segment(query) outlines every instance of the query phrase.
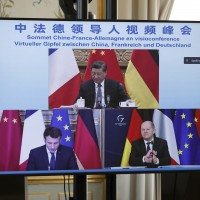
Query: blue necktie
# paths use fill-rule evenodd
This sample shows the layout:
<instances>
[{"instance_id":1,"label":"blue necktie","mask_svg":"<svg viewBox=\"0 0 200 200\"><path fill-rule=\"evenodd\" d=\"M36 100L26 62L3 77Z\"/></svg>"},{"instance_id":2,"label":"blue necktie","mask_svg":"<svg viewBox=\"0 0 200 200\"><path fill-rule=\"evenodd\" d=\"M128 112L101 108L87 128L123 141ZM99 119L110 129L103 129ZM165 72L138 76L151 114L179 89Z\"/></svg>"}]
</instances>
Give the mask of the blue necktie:
<instances>
[{"instance_id":1,"label":"blue necktie","mask_svg":"<svg viewBox=\"0 0 200 200\"><path fill-rule=\"evenodd\" d=\"M146 145L147 143L147 152L150 150L150 146L151 142L147 142Z\"/></svg>"},{"instance_id":2,"label":"blue necktie","mask_svg":"<svg viewBox=\"0 0 200 200\"><path fill-rule=\"evenodd\" d=\"M55 157L54 153L51 153L50 166L50 170L54 170L55 168Z\"/></svg>"}]
</instances>

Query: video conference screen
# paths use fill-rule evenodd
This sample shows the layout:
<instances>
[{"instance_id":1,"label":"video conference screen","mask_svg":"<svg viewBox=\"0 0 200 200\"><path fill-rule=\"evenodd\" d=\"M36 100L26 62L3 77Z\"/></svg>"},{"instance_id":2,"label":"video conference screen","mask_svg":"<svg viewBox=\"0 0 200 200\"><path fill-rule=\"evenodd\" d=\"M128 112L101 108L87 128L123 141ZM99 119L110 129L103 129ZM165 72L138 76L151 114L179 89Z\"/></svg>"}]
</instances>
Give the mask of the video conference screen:
<instances>
[{"instance_id":1,"label":"video conference screen","mask_svg":"<svg viewBox=\"0 0 200 200\"><path fill-rule=\"evenodd\" d=\"M75 150L76 157L83 160L79 169L99 169L111 167L124 167L129 166L130 144L141 137L140 126L144 120L154 121L157 136L167 141L171 158L170 165L200 165L200 160L191 152L200 152L199 110L200 106L199 78L200 70L200 58L199 54L200 44L199 40L200 22L168 21L78 21L54 20L22 19L0 19L0 41L2 45L0 56L0 108L1 112L0 133L1 141L6 145L13 137L13 130L11 135L5 138L3 133L9 129L4 124L10 126L20 121L21 125L14 132L19 133L16 140L19 146L16 157L17 163L14 168L9 168L10 159L6 147L0 149L5 154L6 164L4 159L0 159L0 171L25 171L30 149L44 144L43 134L45 125L59 126L58 122L62 115L66 115L70 137L68 134L64 139L63 144L70 141L71 148ZM105 113L103 133L98 124L101 114L97 114L93 109L83 109L70 111L77 99L81 83L91 79L91 65L93 61L103 61L108 65L107 78L115 79L122 84L127 94L135 103L134 108L125 108L119 105L118 109L106 109ZM81 150L80 146L89 145L81 138L75 137L70 133L79 129L86 133L86 137L95 150L100 161L89 162L82 156L77 156ZM70 127L69 121L77 121L76 128ZM24 134L28 132L38 132L37 137ZM112 142L116 132L119 136ZM14 121L9 124L11 117ZM88 167L83 167L85 162ZM55 125L54 121L54 117L57 121ZM75 119L70 117L75 115ZM79 144L76 140L80 140Z\"/></svg>"}]
</instances>

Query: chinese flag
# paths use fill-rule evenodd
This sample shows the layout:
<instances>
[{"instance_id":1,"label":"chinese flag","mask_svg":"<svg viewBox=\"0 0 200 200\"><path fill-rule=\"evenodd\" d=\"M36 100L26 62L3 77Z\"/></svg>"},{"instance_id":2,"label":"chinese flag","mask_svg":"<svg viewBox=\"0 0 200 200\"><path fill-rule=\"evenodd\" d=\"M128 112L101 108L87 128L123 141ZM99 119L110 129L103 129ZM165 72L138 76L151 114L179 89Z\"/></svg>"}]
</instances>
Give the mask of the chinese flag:
<instances>
[{"instance_id":1,"label":"chinese flag","mask_svg":"<svg viewBox=\"0 0 200 200\"><path fill-rule=\"evenodd\" d=\"M15 110L4 110L2 114L2 116L0 124L0 156L1 154L0 163L0 171L17 171L19 168L19 164L20 152L22 136L22 127L20 118L19 113L19 111Z\"/></svg>"},{"instance_id":2,"label":"chinese flag","mask_svg":"<svg viewBox=\"0 0 200 200\"><path fill-rule=\"evenodd\" d=\"M101 61L105 62L108 68L107 69L107 78L113 79L118 81L124 85L124 80L119 64L114 50L112 49L94 49L90 51L89 55L88 62L84 76L83 82L84 81L86 81L92 78L91 75L91 64L95 61Z\"/></svg>"}]
</instances>

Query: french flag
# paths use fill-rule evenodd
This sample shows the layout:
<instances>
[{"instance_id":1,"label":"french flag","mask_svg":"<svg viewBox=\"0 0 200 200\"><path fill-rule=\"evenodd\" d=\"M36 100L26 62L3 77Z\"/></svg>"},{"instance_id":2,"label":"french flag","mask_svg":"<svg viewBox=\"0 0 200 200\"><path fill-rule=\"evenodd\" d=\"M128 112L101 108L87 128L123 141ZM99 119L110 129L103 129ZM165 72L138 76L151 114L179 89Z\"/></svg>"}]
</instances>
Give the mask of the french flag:
<instances>
[{"instance_id":1,"label":"french flag","mask_svg":"<svg viewBox=\"0 0 200 200\"><path fill-rule=\"evenodd\" d=\"M174 165L180 164L179 156L178 155L176 139L174 128L173 120L174 112L172 109L165 109L161 110L155 109L154 112L153 116L153 120L156 130L156 136L161 138L167 140L169 151L171 158L171 164Z\"/></svg>"},{"instance_id":2,"label":"french flag","mask_svg":"<svg viewBox=\"0 0 200 200\"><path fill-rule=\"evenodd\" d=\"M94 121L93 114L91 109L87 109L85 110L79 110L79 114L78 115L76 132L74 148L77 158L77 164L78 162L79 169L97 169L101 168L100 150L99 149L98 143L95 126Z\"/></svg>"},{"instance_id":3,"label":"french flag","mask_svg":"<svg viewBox=\"0 0 200 200\"><path fill-rule=\"evenodd\" d=\"M25 114L25 119L24 124L22 141L21 148L20 158L19 169L23 171L27 169L26 168L28 161L29 154L31 149L44 145L44 139L43 135L45 128L45 126L41 110L27 110Z\"/></svg>"},{"instance_id":4,"label":"french flag","mask_svg":"<svg viewBox=\"0 0 200 200\"><path fill-rule=\"evenodd\" d=\"M68 48L61 48L57 49L49 49L49 103L49 108L58 108L63 105L72 105L76 99L78 95L80 85L81 81L81 77L80 73L74 54L73 50Z\"/></svg>"}]
</instances>

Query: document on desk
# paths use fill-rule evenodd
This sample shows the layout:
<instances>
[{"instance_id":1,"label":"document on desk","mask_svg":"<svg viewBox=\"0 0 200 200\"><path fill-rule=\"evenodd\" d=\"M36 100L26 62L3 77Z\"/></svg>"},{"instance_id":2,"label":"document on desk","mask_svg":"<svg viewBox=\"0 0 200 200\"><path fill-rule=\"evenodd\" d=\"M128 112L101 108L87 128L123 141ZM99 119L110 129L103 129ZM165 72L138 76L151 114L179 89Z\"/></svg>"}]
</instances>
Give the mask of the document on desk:
<instances>
[{"instance_id":1,"label":"document on desk","mask_svg":"<svg viewBox=\"0 0 200 200\"><path fill-rule=\"evenodd\" d=\"M118 169L122 169L121 170L125 169L129 169L140 168L146 168L146 166L138 166L130 167L132 166L129 166L125 167L110 167L110 169L116 169L114 170Z\"/></svg>"},{"instance_id":2,"label":"document on desk","mask_svg":"<svg viewBox=\"0 0 200 200\"><path fill-rule=\"evenodd\" d=\"M158 168L200 168L200 165L168 165L166 166L158 166Z\"/></svg>"}]
</instances>

